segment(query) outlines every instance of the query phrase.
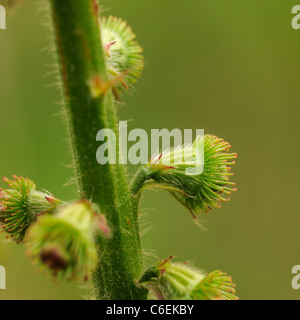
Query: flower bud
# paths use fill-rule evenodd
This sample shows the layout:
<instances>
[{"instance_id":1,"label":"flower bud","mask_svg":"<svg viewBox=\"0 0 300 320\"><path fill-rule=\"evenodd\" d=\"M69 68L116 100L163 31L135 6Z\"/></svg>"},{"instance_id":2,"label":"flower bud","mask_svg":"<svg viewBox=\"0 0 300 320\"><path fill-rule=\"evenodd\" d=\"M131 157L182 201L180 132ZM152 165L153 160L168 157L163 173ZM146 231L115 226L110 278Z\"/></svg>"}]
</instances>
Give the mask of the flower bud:
<instances>
[{"instance_id":1,"label":"flower bud","mask_svg":"<svg viewBox=\"0 0 300 320\"><path fill-rule=\"evenodd\" d=\"M129 89L131 85L137 81L141 74L144 64L144 60L142 54L142 49L135 40L136 36L126 22L119 18L110 16L109 18L102 18L100 25L101 25L101 33L105 51L108 74L111 81L116 83L115 92L117 95L117 91L121 91L122 88Z\"/></svg>"},{"instance_id":2,"label":"flower bud","mask_svg":"<svg viewBox=\"0 0 300 320\"><path fill-rule=\"evenodd\" d=\"M232 175L230 166L235 163L232 159L236 158L237 154L233 153L229 153L231 146L223 140L211 135L206 135L197 138L193 144L167 151L153 157L146 166L141 169L134 180L131 189L134 196L143 187L155 187L165 189L168 191L188 209L194 215L202 211L207 212L214 207L220 207L222 202L231 200L225 196L236 190L235 183L229 181L229 177Z\"/></svg>"},{"instance_id":3,"label":"flower bud","mask_svg":"<svg viewBox=\"0 0 300 320\"><path fill-rule=\"evenodd\" d=\"M207 275L195 269L188 267L187 264L180 264L170 263L171 257L157 264L153 267L147 270L139 283L148 288L151 292L155 294L158 299L165 300L236 300L238 299L235 294L235 286L232 282L232 279L224 273L220 271L215 271Z\"/></svg>"},{"instance_id":4,"label":"flower bud","mask_svg":"<svg viewBox=\"0 0 300 320\"><path fill-rule=\"evenodd\" d=\"M92 272L96 265L97 259L97 253L93 237L94 214L95 214L89 202L85 201L80 201L63 207L57 214L42 216L29 230L26 245L27 249L27 253L35 265L37 265L42 270L51 273L55 278L62 279L66 278L72 280L83 278L87 280L88 275Z\"/></svg>"},{"instance_id":5,"label":"flower bud","mask_svg":"<svg viewBox=\"0 0 300 320\"><path fill-rule=\"evenodd\" d=\"M26 178L14 176L12 180L6 178L2 179L9 184L9 189L0 189L0 229L2 229L0 233L6 232L10 238L14 239L18 243L22 242L29 226L35 221L39 215L47 213L53 213L61 203L58 199L54 198L51 194L43 192L36 191L36 187L33 181Z\"/></svg>"}]
</instances>

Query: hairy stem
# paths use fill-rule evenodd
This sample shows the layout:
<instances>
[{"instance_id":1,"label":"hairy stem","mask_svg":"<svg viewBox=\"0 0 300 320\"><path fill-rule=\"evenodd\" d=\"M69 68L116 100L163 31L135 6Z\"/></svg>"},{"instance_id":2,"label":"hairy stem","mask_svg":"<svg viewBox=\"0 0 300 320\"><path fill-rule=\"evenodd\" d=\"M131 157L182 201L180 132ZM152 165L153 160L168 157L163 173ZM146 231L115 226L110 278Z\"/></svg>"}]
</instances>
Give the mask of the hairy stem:
<instances>
[{"instance_id":1,"label":"hairy stem","mask_svg":"<svg viewBox=\"0 0 300 320\"><path fill-rule=\"evenodd\" d=\"M114 103L111 91L107 86L107 77L103 49L100 36L98 8L96 0L50 0L60 66L64 92L66 112L78 189L81 198L90 200L99 205L102 213L106 215L113 234L112 239L105 239L99 238L99 265L94 280L97 297L104 299L140 299L145 297L135 284L141 272L142 264L137 212L136 207L132 202L124 167L120 165L99 165L96 160L96 151L100 144L96 142L96 136L98 131L105 128L113 129L118 137L118 133Z\"/></svg>"}]
</instances>

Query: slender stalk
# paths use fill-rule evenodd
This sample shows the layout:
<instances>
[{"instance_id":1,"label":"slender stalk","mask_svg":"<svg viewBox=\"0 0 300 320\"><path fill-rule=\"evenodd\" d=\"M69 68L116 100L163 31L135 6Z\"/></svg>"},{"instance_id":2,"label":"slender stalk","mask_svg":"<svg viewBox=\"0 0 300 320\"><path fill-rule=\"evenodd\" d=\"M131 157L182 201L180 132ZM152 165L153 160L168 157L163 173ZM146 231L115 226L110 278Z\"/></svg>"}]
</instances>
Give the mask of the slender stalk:
<instances>
[{"instance_id":1,"label":"slender stalk","mask_svg":"<svg viewBox=\"0 0 300 320\"><path fill-rule=\"evenodd\" d=\"M80 197L90 200L99 205L102 213L106 215L114 236L110 239L99 239L99 265L94 280L97 297L104 299L139 299L144 298L143 293L136 286L136 280L141 272L142 264L140 242L136 207L132 202L124 167L120 165L99 165L96 160L96 151L100 144L96 142L96 136L98 131L105 128L113 129L118 137L118 134L114 104L111 90L107 89L107 79L105 61L100 37L98 7L96 0L51 0L51 7L64 92L67 120L78 188Z\"/></svg>"}]
</instances>

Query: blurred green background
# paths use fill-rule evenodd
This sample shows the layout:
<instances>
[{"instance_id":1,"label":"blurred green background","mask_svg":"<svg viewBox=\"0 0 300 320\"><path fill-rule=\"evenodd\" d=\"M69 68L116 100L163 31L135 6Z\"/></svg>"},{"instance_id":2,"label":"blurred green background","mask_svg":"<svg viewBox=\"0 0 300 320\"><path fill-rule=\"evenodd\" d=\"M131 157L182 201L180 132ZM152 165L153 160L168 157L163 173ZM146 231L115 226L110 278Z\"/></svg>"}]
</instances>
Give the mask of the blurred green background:
<instances>
[{"instance_id":1,"label":"blurred green background","mask_svg":"<svg viewBox=\"0 0 300 320\"><path fill-rule=\"evenodd\" d=\"M238 190L222 208L201 217L207 231L201 231L192 221L187 211L164 192L146 192L142 201L143 229L151 228L143 237L143 248L154 250L159 259L175 255L178 261L193 260L198 267L209 271L220 269L232 275L237 286L237 292L241 299L299 299L300 292L291 288L292 266L300 264L299 245L300 218L298 201L299 181L299 117L300 32L291 28L291 8L300 1L262 0L163 0L142 1L138 0L102 0L104 13L123 17L130 23L144 49L147 64L134 96L125 96L126 104L118 107L121 120L131 120L130 128L142 128L148 131L155 128L204 128L206 133L213 133L229 141L239 156L234 172ZM57 197L67 200L75 197L74 187L63 187L73 173L66 167L70 162L70 156L66 153L65 125L59 117L58 92L53 86L54 80L50 74L52 61L46 49L49 45L49 30L43 26L48 20L45 13L35 1L29 1L8 17L7 30L0 30L0 135L1 139L0 176L22 175L32 178L39 187L53 192ZM0 299L81 299L82 289L72 284L54 284L47 278L35 274L21 246L1 241L0 246L0 264L7 269L7 290L0 290ZM145 263L150 264L154 259L148 256Z\"/></svg>"}]
</instances>

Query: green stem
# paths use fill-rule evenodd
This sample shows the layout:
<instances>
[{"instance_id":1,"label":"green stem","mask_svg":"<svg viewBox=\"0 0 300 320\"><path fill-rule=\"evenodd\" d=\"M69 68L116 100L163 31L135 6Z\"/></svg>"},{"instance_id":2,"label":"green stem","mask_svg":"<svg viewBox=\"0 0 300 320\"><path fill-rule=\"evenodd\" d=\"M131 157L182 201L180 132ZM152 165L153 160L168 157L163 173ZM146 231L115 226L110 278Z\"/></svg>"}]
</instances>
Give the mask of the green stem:
<instances>
[{"instance_id":1,"label":"green stem","mask_svg":"<svg viewBox=\"0 0 300 320\"><path fill-rule=\"evenodd\" d=\"M55 30L56 40L64 92L67 120L78 188L81 197L90 200L99 205L102 213L106 215L113 232L113 237L109 240L99 239L99 263L97 272L94 276L95 290L99 299L139 299L145 297L136 285L136 280L140 276L142 265L140 241L136 206L132 202L124 167L120 165L99 165L96 160L96 152L99 145L96 141L96 136L98 131L105 128L113 129L118 138L118 132L113 97L111 91L106 86L107 77L103 49L100 36L98 8L96 0L51 0L52 14Z\"/></svg>"},{"instance_id":2,"label":"green stem","mask_svg":"<svg viewBox=\"0 0 300 320\"><path fill-rule=\"evenodd\" d=\"M136 197L136 196L140 190L141 190L144 185L146 181L151 179L146 172L143 167L141 167L136 174L134 178L131 183L130 188L132 196Z\"/></svg>"}]
</instances>

